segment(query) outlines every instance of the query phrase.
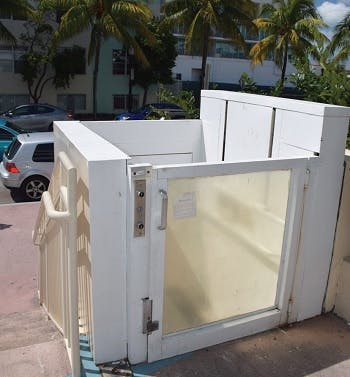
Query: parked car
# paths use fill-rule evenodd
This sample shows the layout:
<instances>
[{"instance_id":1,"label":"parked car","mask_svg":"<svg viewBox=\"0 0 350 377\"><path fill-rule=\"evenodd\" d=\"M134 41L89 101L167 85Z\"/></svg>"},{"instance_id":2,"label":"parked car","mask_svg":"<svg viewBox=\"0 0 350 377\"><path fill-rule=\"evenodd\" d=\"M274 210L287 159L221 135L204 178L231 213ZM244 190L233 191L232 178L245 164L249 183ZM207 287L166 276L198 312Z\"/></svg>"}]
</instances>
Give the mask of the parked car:
<instances>
[{"instance_id":1,"label":"parked car","mask_svg":"<svg viewBox=\"0 0 350 377\"><path fill-rule=\"evenodd\" d=\"M15 137L19 134L19 132L9 126L9 124L4 120L0 119L0 162L2 161L3 155L4 153L12 142Z\"/></svg>"},{"instance_id":2,"label":"parked car","mask_svg":"<svg viewBox=\"0 0 350 377\"><path fill-rule=\"evenodd\" d=\"M53 122L56 120L72 120L73 118L72 113L51 105L47 104L28 104L24 105L18 106L0 114L4 118L12 123L19 128L26 131L52 131L53 127Z\"/></svg>"},{"instance_id":3,"label":"parked car","mask_svg":"<svg viewBox=\"0 0 350 377\"><path fill-rule=\"evenodd\" d=\"M134 112L125 112L120 114L116 116L115 120L143 120L152 115L157 116L158 114L157 109L161 113L163 112L168 115L172 119L184 119L186 116L184 111L178 105L170 103L152 103L144 106Z\"/></svg>"},{"instance_id":4,"label":"parked car","mask_svg":"<svg viewBox=\"0 0 350 377\"><path fill-rule=\"evenodd\" d=\"M19 134L13 141L3 155L3 160L0 164L0 177L4 186L9 189L15 194L19 194L25 201L35 201L40 200L43 192L47 191L53 169L54 161L54 141L52 132L42 132L36 133Z\"/></svg>"}]
</instances>

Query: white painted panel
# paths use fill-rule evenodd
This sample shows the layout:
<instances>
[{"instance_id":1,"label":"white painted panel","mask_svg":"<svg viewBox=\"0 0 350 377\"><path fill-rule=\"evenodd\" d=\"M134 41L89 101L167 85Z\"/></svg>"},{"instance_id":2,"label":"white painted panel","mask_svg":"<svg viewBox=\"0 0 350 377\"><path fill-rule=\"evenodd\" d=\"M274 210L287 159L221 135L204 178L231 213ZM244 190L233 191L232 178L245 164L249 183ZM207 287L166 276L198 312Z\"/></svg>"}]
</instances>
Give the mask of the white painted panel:
<instances>
[{"instance_id":1,"label":"white painted panel","mask_svg":"<svg viewBox=\"0 0 350 377\"><path fill-rule=\"evenodd\" d=\"M94 359L96 363L125 358L127 354L126 309L126 191L127 184L126 165L128 156L84 126L77 122L55 122L55 151L64 150L77 168L78 176L78 207L82 208L78 220L78 247L86 247L90 258L87 262L88 273L91 277L91 301L92 327L89 336L92 340Z\"/></svg>"},{"instance_id":2,"label":"white painted panel","mask_svg":"<svg viewBox=\"0 0 350 377\"><path fill-rule=\"evenodd\" d=\"M321 314L324 300L332 255L342 180L344 169L344 152L348 122L347 118L324 118L323 133L318 166L311 167L310 181L306 194L304 204L304 213L300 244L299 256L295 280L293 309L290 317L290 321L302 320Z\"/></svg>"},{"instance_id":3,"label":"white painted panel","mask_svg":"<svg viewBox=\"0 0 350 377\"><path fill-rule=\"evenodd\" d=\"M127 315L128 351L128 359L133 364L146 361L147 357L147 335L143 333L142 323L143 313L143 298L149 297L149 286L148 288L150 261L149 257L150 219L151 191L150 174L142 176L134 176L131 171L132 167L129 167L129 192L127 214ZM145 213L145 236L141 237L134 237L134 213L135 201L134 192L135 188L134 186L136 179L145 179L146 183L145 198L146 202ZM143 165L147 170L151 171L151 165Z\"/></svg>"},{"instance_id":4,"label":"white painted panel","mask_svg":"<svg viewBox=\"0 0 350 377\"><path fill-rule=\"evenodd\" d=\"M320 152L323 121L323 117L307 113L293 112L293 111L277 109L275 119L274 141L273 144L272 157L294 157L296 152L298 156L303 155L302 152L297 152L296 149L290 148L286 148L284 144L288 145L288 146L311 152Z\"/></svg>"},{"instance_id":5,"label":"white painted panel","mask_svg":"<svg viewBox=\"0 0 350 377\"><path fill-rule=\"evenodd\" d=\"M282 142L279 146L278 156L271 156L274 158L299 157L311 157L315 155L313 151L311 151L296 147Z\"/></svg>"},{"instance_id":6,"label":"white painted panel","mask_svg":"<svg viewBox=\"0 0 350 377\"><path fill-rule=\"evenodd\" d=\"M129 165L134 164L139 164L148 163L154 165L172 164L176 164L193 163L193 158L192 153L182 153L177 154L167 154L139 155L129 156L132 158L128 162Z\"/></svg>"},{"instance_id":7,"label":"white painted panel","mask_svg":"<svg viewBox=\"0 0 350 377\"><path fill-rule=\"evenodd\" d=\"M194 161L199 162L204 161L204 152L202 132L202 122L199 120L172 120L167 121L136 121L102 122L84 122L85 126L96 133L103 138L119 148L129 156L138 155L173 154L182 153L192 153Z\"/></svg>"},{"instance_id":8,"label":"white painted panel","mask_svg":"<svg viewBox=\"0 0 350 377\"><path fill-rule=\"evenodd\" d=\"M229 101L228 108L226 130L225 161L236 161L243 160L267 158L269 154L271 126L273 110L272 108L244 103Z\"/></svg>"},{"instance_id":9,"label":"white painted panel","mask_svg":"<svg viewBox=\"0 0 350 377\"><path fill-rule=\"evenodd\" d=\"M205 162L222 161L224 132L226 117L226 101L224 100L212 98L202 98L201 100L200 117L203 123L203 135L205 151Z\"/></svg>"}]
</instances>

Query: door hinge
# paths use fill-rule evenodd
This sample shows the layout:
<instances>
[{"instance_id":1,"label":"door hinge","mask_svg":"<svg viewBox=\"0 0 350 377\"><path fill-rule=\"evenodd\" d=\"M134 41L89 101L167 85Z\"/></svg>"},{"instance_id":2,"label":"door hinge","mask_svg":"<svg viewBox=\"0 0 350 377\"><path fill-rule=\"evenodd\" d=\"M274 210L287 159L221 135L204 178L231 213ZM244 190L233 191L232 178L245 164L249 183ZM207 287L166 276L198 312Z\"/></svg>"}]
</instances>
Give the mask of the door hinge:
<instances>
[{"instance_id":1,"label":"door hinge","mask_svg":"<svg viewBox=\"0 0 350 377\"><path fill-rule=\"evenodd\" d=\"M152 312L153 300L152 300L148 298L144 298L143 300L142 298L143 304L143 334L149 334L159 329L159 321L153 321L152 314Z\"/></svg>"}]
</instances>

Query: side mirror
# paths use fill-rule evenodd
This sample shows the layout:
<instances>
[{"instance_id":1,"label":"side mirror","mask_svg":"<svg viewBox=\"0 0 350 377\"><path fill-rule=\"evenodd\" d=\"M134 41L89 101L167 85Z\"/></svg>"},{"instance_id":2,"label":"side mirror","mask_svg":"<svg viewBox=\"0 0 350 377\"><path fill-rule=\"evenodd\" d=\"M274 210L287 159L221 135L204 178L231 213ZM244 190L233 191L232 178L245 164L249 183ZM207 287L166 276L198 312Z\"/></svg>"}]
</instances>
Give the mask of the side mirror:
<instances>
[{"instance_id":1,"label":"side mirror","mask_svg":"<svg viewBox=\"0 0 350 377\"><path fill-rule=\"evenodd\" d=\"M5 114L9 117L13 117L13 113L12 112L8 112Z\"/></svg>"}]
</instances>

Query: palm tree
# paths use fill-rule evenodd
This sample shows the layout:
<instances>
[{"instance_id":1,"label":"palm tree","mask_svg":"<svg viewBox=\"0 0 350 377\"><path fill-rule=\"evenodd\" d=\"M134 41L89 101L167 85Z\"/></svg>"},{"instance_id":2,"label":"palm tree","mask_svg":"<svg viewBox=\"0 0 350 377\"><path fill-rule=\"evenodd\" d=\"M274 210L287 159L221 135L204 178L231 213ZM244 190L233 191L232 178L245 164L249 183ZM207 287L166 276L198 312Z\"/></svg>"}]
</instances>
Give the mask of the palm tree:
<instances>
[{"instance_id":1,"label":"palm tree","mask_svg":"<svg viewBox=\"0 0 350 377\"><path fill-rule=\"evenodd\" d=\"M335 26L335 33L331 41L331 51L334 52L337 50L337 54L341 54L344 58L344 61L350 54L350 12Z\"/></svg>"},{"instance_id":2,"label":"palm tree","mask_svg":"<svg viewBox=\"0 0 350 377\"><path fill-rule=\"evenodd\" d=\"M349 49L345 48L341 48L335 51L333 49L333 40L331 41L327 41L327 43L317 43L312 47L310 51L310 55L318 62L322 70L322 73L328 71L341 71L343 68L343 63L347 58L349 54Z\"/></svg>"},{"instance_id":3,"label":"palm tree","mask_svg":"<svg viewBox=\"0 0 350 377\"><path fill-rule=\"evenodd\" d=\"M318 41L327 40L326 36L320 32L319 27L327 25L320 19L313 0L274 0L272 4L267 4L262 7L262 13L265 17L258 18L254 22L258 29L264 32L266 36L252 47L250 54L253 65L260 64L270 55L273 55L275 64L281 69L281 75L279 89L283 89L285 80L288 55L290 53L296 57L300 57L305 56L305 53L311 49L313 42Z\"/></svg>"},{"instance_id":4,"label":"palm tree","mask_svg":"<svg viewBox=\"0 0 350 377\"><path fill-rule=\"evenodd\" d=\"M230 39L236 44L245 48L245 43L240 26L244 26L250 30L254 26L252 22L254 12L256 5L250 0L170 0L164 4L162 9L165 16L164 22L172 27L179 26L184 28L186 50L194 52L200 48L202 58L200 82L200 88L203 89L205 80L207 58L211 40L215 32L220 32L226 37Z\"/></svg>"},{"instance_id":5,"label":"palm tree","mask_svg":"<svg viewBox=\"0 0 350 377\"><path fill-rule=\"evenodd\" d=\"M123 42L126 47L132 47L136 57L147 65L147 61L143 52L136 40L134 35L141 35L152 40L152 35L146 27L146 23L152 16L150 9L144 3L130 0L41 0L41 8L54 10L57 9L63 9L64 13L57 31L56 36L58 42L68 39L86 30L90 30L90 41L88 51L88 62L89 65L94 57L93 84L93 111L94 119L96 119L97 105L97 83L101 46L103 40L111 36Z\"/></svg>"},{"instance_id":6,"label":"palm tree","mask_svg":"<svg viewBox=\"0 0 350 377\"><path fill-rule=\"evenodd\" d=\"M28 4L26 0L0 0L0 13L8 13L9 15L21 17L27 17L32 14L33 8ZM16 39L14 35L5 27L3 23L0 22L0 39L11 43L12 44L16 44Z\"/></svg>"}]
</instances>

